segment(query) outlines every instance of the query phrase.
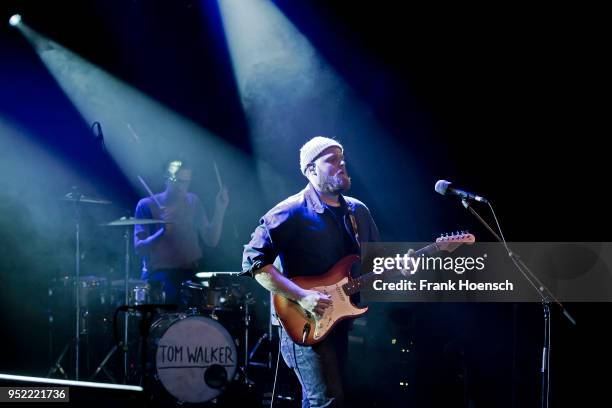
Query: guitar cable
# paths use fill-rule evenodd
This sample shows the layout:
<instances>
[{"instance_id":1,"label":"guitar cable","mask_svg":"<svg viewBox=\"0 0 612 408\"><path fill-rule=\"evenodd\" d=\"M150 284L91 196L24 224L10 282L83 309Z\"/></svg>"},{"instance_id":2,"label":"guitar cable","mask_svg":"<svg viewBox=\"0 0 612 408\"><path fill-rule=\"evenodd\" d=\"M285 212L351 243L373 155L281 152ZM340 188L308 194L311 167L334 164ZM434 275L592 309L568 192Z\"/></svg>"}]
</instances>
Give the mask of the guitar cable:
<instances>
[{"instance_id":1,"label":"guitar cable","mask_svg":"<svg viewBox=\"0 0 612 408\"><path fill-rule=\"evenodd\" d=\"M271 394L270 408L274 408L273 407L275 392L278 371L280 359L281 349L281 338L279 335L278 350L277 359L274 377L272 395Z\"/></svg>"},{"instance_id":2,"label":"guitar cable","mask_svg":"<svg viewBox=\"0 0 612 408\"><path fill-rule=\"evenodd\" d=\"M270 403L270 408L273 408L274 399L275 395L275 391L277 380L278 371L280 359L281 352L282 330L279 333L278 349L276 366L275 371L273 384L273 388ZM263 225L265 229L267 235L270 240L270 243L273 244L272 237L266 224L264 223ZM270 338L270 342L273 340Z\"/></svg>"}]
</instances>

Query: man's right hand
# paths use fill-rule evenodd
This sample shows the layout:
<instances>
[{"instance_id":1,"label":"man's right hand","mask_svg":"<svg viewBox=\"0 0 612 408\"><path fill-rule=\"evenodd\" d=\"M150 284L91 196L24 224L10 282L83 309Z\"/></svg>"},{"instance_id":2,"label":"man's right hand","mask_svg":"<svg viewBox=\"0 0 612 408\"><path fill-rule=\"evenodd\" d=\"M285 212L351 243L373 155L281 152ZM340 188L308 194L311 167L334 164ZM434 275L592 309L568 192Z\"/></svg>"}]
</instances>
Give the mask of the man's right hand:
<instances>
[{"instance_id":1,"label":"man's right hand","mask_svg":"<svg viewBox=\"0 0 612 408\"><path fill-rule=\"evenodd\" d=\"M310 312L318 315L319 316L323 315L326 309L332 305L331 297L315 290L304 290L302 297L298 301L301 307Z\"/></svg>"}]
</instances>

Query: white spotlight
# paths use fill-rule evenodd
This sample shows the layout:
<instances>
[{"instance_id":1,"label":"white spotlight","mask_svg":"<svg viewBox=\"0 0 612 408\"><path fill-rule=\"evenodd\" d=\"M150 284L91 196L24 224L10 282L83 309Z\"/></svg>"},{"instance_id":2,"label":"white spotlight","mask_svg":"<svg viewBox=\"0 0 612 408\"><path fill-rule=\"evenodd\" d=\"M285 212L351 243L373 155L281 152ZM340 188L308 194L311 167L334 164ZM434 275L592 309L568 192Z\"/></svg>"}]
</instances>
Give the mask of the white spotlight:
<instances>
[{"instance_id":1,"label":"white spotlight","mask_svg":"<svg viewBox=\"0 0 612 408\"><path fill-rule=\"evenodd\" d=\"M21 15L17 14L14 15L9 18L9 24L14 27L21 23L22 18Z\"/></svg>"}]
</instances>

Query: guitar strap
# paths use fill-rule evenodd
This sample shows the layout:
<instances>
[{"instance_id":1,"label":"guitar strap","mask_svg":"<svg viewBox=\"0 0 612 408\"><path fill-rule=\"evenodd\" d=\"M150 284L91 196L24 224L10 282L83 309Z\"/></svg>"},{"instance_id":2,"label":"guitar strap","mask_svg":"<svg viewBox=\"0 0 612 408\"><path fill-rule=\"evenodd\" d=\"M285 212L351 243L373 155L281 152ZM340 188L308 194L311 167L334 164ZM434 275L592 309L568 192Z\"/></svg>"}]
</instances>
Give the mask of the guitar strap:
<instances>
[{"instance_id":1,"label":"guitar strap","mask_svg":"<svg viewBox=\"0 0 612 408\"><path fill-rule=\"evenodd\" d=\"M354 215L354 211L353 210L349 210L349 219L350 219L355 239L359 248L361 249L359 238L359 236L356 219Z\"/></svg>"}]
</instances>

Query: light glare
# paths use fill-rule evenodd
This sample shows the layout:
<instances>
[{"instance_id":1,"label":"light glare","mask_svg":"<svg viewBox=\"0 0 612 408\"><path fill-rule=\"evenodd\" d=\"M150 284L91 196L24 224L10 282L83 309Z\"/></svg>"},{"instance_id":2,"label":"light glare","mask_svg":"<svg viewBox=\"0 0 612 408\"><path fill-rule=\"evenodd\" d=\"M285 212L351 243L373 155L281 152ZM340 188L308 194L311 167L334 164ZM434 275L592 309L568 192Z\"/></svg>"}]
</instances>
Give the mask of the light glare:
<instances>
[{"instance_id":1,"label":"light glare","mask_svg":"<svg viewBox=\"0 0 612 408\"><path fill-rule=\"evenodd\" d=\"M9 24L14 27L21 23L22 17L21 19L21 15L18 14L12 15L9 20Z\"/></svg>"}]
</instances>

